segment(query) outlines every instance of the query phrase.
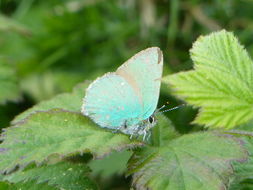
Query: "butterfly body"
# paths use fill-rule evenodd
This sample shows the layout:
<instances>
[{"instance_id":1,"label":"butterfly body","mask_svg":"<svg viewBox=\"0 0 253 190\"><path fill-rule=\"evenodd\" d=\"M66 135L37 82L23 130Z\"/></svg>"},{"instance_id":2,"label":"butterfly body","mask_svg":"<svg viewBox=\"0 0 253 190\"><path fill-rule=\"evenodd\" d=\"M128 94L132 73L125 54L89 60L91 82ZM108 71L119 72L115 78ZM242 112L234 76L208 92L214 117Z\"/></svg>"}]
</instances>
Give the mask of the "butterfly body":
<instances>
[{"instance_id":1,"label":"butterfly body","mask_svg":"<svg viewBox=\"0 0 253 190\"><path fill-rule=\"evenodd\" d=\"M159 48L153 47L154 48L149 48L138 53L117 69L116 72L108 73L97 79L88 87L83 101L82 112L85 115L89 117L102 128L116 129L126 134L135 135L146 135L147 131L155 125L154 119L152 119L157 105L159 95L162 72L163 60L162 54Z\"/></svg>"}]
</instances>

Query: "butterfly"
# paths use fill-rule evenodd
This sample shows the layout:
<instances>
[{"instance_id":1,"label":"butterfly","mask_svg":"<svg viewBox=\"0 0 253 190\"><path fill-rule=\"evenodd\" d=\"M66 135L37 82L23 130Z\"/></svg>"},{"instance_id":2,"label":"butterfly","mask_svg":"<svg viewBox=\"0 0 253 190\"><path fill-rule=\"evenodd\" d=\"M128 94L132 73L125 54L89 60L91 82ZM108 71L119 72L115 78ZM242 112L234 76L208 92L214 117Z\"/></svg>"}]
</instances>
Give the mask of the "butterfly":
<instances>
[{"instance_id":1,"label":"butterfly","mask_svg":"<svg viewBox=\"0 0 253 190\"><path fill-rule=\"evenodd\" d=\"M102 128L107 128L117 130L130 135L143 135L144 139L148 131L156 125L155 112L159 97L162 73L163 69L163 55L161 51L158 47L152 47L139 52L123 64L114 72L107 73L90 84L86 90L86 94L83 100L83 104L81 110L82 114L89 117Z\"/></svg>"}]
</instances>

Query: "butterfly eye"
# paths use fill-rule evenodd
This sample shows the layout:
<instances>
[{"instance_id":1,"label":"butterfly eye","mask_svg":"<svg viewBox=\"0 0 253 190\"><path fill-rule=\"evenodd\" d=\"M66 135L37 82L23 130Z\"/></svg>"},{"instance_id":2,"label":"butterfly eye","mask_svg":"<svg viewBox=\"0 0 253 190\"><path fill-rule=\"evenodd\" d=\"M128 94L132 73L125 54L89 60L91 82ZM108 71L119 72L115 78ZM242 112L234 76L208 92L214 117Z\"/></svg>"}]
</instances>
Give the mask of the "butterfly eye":
<instances>
[{"instance_id":1,"label":"butterfly eye","mask_svg":"<svg viewBox=\"0 0 253 190\"><path fill-rule=\"evenodd\" d=\"M149 123L151 123L151 125L154 121L154 117L152 116L151 115L148 119Z\"/></svg>"}]
</instances>

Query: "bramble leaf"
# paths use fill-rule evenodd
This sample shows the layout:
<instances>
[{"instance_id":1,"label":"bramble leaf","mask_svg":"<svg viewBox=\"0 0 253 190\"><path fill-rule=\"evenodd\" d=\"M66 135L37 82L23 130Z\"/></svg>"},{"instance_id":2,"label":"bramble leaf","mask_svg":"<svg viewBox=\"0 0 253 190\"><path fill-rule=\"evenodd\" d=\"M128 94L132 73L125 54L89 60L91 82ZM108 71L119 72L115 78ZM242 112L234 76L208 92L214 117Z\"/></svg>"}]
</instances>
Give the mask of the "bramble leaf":
<instances>
[{"instance_id":1,"label":"bramble leaf","mask_svg":"<svg viewBox=\"0 0 253 190\"><path fill-rule=\"evenodd\" d=\"M206 66L209 68L214 68L220 71L228 74L239 80L251 89L253 89L253 63L247 52L244 48L239 42L237 38L233 34L233 33L223 30L219 32L215 32L209 35L199 37L193 45L193 47L190 51L191 55L191 59L193 60L195 69L201 68L202 66Z\"/></svg>"},{"instance_id":2,"label":"bramble leaf","mask_svg":"<svg viewBox=\"0 0 253 190\"><path fill-rule=\"evenodd\" d=\"M152 127L152 131L151 142L153 146L162 146L165 144L166 144L173 139L179 136L179 135L176 131L172 123L166 116L162 115L158 115L157 118L157 123L153 129Z\"/></svg>"},{"instance_id":3,"label":"bramble leaf","mask_svg":"<svg viewBox=\"0 0 253 190\"><path fill-rule=\"evenodd\" d=\"M96 185L89 179L87 175L88 175L90 171L88 167L85 165L80 163L61 162L51 165L45 165L37 167L33 167L26 169L23 171L19 171L9 175L5 176L4 175L4 180L13 183L22 183L28 181L36 181L37 184L42 184L46 182L49 186L56 187L59 189L77 190L90 189L97 189Z\"/></svg>"},{"instance_id":4,"label":"bramble leaf","mask_svg":"<svg viewBox=\"0 0 253 190\"><path fill-rule=\"evenodd\" d=\"M253 128L253 122L251 119L251 121L239 127L240 130L234 130L226 131L226 132L237 136L241 138L244 142L244 146L248 152L249 153L249 157L247 161L242 163L236 161L233 165L234 171L235 169L235 174L231 181L231 183L229 187L229 190L239 190L252 189L253 185L253 136L253 132L252 134Z\"/></svg>"},{"instance_id":5,"label":"bramble leaf","mask_svg":"<svg viewBox=\"0 0 253 190\"><path fill-rule=\"evenodd\" d=\"M86 117L81 114L57 110L53 111L41 112L32 115L25 120L16 124L15 126L6 129L2 136L3 143L0 146L0 171L9 171L18 165L22 168L31 162L41 163L47 159L51 155L57 154L62 158L80 153L91 153L95 157L99 158L115 150L120 150L143 145L143 143L138 141L132 140L131 141L127 135L113 133L109 130L103 129L99 127Z\"/></svg>"},{"instance_id":6,"label":"bramble leaf","mask_svg":"<svg viewBox=\"0 0 253 190\"><path fill-rule=\"evenodd\" d=\"M205 125L209 127L217 127L232 128L235 126L246 122L253 118L252 108L253 102L253 92L246 86L242 84L239 80L217 70L212 68L202 68L200 69L181 73L170 76L168 79L172 84L176 91L176 95L183 98L189 103L193 105L201 107L199 114L195 120L194 123Z\"/></svg>"},{"instance_id":7,"label":"bramble leaf","mask_svg":"<svg viewBox=\"0 0 253 190\"><path fill-rule=\"evenodd\" d=\"M244 145L249 153L249 159L245 162L243 163L237 162L233 164L233 167L235 171L235 175L230 185L229 190L239 190L252 189L253 185L253 180L252 182L253 176L253 142L252 137L244 137L243 139L245 143L245 145Z\"/></svg>"},{"instance_id":8,"label":"bramble leaf","mask_svg":"<svg viewBox=\"0 0 253 190\"><path fill-rule=\"evenodd\" d=\"M89 84L85 82L78 85L74 88L72 93L66 93L60 94L56 96L49 100L43 101L33 107L18 115L12 122L14 124L20 121L25 118L31 114L36 112L39 111L46 111L54 108L58 108L69 111L76 112L80 112L82 103L82 98L83 98L85 94L85 90L88 85Z\"/></svg>"},{"instance_id":9,"label":"bramble leaf","mask_svg":"<svg viewBox=\"0 0 253 190\"><path fill-rule=\"evenodd\" d=\"M161 147L151 147L145 148L134 154L129 163L129 174L133 174L133 185L139 190L150 188L150 189L179 190L183 189L192 190L214 190L225 189L228 182L228 178L232 173L231 161L237 161L246 159L247 155L239 141L230 136L221 135L207 132L198 133L185 135L168 142L168 144Z\"/></svg>"},{"instance_id":10,"label":"bramble leaf","mask_svg":"<svg viewBox=\"0 0 253 190\"><path fill-rule=\"evenodd\" d=\"M122 152L116 152L111 154L107 157L101 160L93 160L88 164L92 170L92 174L95 175L99 176L105 179L107 179L112 176L114 175L118 175L123 174L123 173L127 168L127 162L133 153L129 151L124 151ZM153 129L152 127L152 134L150 138L152 146L160 146L165 144L175 138L179 136L180 135L176 132L174 127L172 123L168 118L163 115L158 114L156 118L157 119L157 123ZM115 163L113 164L110 163Z\"/></svg>"},{"instance_id":11,"label":"bramble leaf","mask_svg":"<svg viewBox=\"0 0 253 190\"><path fill-rule=\"evenodd\" d=\"M106 157L102 159L92 160L88 163L88 166L91 168L93 177L94 176L98 176L103 179L106 180L111 177L117 175L123 175L124 173L127 169L127 163L132 154L132 152L128 151L123 151L121 152L117 152L113 153Z\"/></svg>"},{"instance_id":12,"label":"bramble leaf","mask_svg":"<svg viewBox=\"0 0 253 190\"><path fill-rule=\"evenodd\" d=\"M6 183L4 184L9 186L5 187L7 188L2 190L62 190L52 186L50 186L46 183L37 184L36 181L26 181L27 182L12 184L8 184Z\"/></svg>"},{"instance_id":13,"label":"bramble leaf","mask_svg":"<svg viewBox=\"0 0 253 190\"><path fill-rule=\"evenodd\" d=\"M172 75L164 78L164 82L171 84L175 91L175 94L188 102L188 103L197 107L201 107L199 114L194 122L209 127L217 127L229 129L247 122L253 118L252 108L253 102L253 64L247 53L239 43L232 33L222 31L203 37L201 37L195 42L191 51L191 56L194 62L195 70Z\"/></svg>"}]
</instances>

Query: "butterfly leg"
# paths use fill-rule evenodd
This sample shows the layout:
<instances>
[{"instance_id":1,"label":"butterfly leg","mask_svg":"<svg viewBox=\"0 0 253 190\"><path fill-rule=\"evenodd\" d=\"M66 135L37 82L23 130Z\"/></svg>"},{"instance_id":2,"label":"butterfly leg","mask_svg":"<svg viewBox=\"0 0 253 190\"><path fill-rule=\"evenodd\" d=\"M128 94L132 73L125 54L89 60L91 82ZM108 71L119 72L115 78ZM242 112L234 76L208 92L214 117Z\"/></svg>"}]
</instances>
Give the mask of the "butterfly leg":
<instances>
[{"instance_id":1,"label":"butterfly leg","mask_svg":"<svg viewBox=\"0 0 253 190\"><path fill-rule=\"evenodd\" d=\"M151 132L149 130L147 137L148 140L151 136Z\"/></svg>"},{"instance_id":2,"label":"butterfly leg","mask_svg":"<svg viewBox=\"0 0 253 190\"><path fill-rule=\"evenodd\" d=\"M145 129L143 132L144 136L143 134L143 140L144 142L147 134L146 130Z\"/></svg>"},{"instance_id":3,"label":"butterfly leg","mask_svg":"<svg viewBox=\"0 0 253 190\"><path fill-rule=\"evenodd\" d=\"M136 139L140 136L138 128L137 128L133 129L133 130L131 134L130 139L132 139L133 135L134 137L135 135Z\"/></svg>"},{"instance_id":4,"label":"butterfly leg","mask_svg":"<svg viewBox=\"0 0 253 190\"><path fill-rule=\"evenodd\" d=\"M131 140L134 135L136 138L136 140L139 136L139 135L138 131L134 131L131 135L130 138Z\"/></svg>"}]
</instances>

